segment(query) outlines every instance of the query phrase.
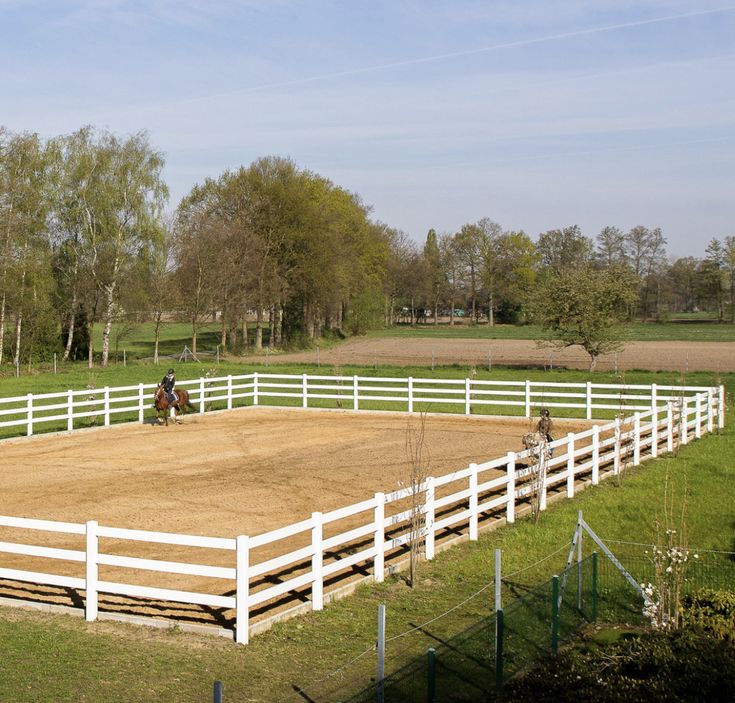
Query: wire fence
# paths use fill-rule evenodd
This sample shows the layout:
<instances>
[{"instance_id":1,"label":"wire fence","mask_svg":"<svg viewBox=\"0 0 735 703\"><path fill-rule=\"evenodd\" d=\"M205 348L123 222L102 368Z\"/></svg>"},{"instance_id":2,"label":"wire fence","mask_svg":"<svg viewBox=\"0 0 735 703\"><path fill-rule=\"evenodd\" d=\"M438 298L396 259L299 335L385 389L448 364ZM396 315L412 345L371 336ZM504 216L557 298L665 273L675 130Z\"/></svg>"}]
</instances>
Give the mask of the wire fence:
<instances>
[{"instance_id":1,"label":"wire fence","mask_svg":"<svg viewBox=\"0 0 735 703\"><path fill-rule=\"evenodd\" d=\"M358 657L361 667L360 676L349 670L354 660L340 670L339 677L331 679L329 689L318 681L301 691L300 699L321 703L340 701L344 703L454 701L493 701L504 681L520 673L535 661L554 653L588 624L597 621L645 627L642 598L609 559L594 552L579 562L572 563L566 575L559 568L559 575L531 587L506 575L502 584L518 596L501 611L480 617L452 637L441 636L431 625L433 620L386 641L404 644L389 657L386 650L386 674L381 683L375 673L375 647L369 648ZM732 590L735 585L735 553L692 549L684 593L704 588ZM639 583L654 579L654 569L650 545L610 541L610 546L621 563ZM360 681L370 681L360 689Z\"/></svg>"}]
</instances>

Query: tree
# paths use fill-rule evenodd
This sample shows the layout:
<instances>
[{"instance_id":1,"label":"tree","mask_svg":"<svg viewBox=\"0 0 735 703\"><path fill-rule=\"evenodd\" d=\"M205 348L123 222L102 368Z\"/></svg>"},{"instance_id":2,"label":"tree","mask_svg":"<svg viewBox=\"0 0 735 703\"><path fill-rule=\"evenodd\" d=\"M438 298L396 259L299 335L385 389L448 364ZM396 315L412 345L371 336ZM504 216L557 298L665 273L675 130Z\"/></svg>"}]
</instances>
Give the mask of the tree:
<instances>
[{"instance_id":1,"label":"tree","mask_svg":"<svg viewBox=\"0 0 735 703\"><path fill-rule=\"evenodd\" d=\"M434 325L438 325L438 314L440 302L446 291L447 285L446 276L442 264L442 259L436 231L431 228L428 233L423 253L425 262L425 269L427 277L427 282L426 287L428 291L433 312Z\"/></svg>"},{"instance_id":2,"label":"tree","mask_svg":"<svg viewBox=\"0 0 735 703\"><path fill-rule=\"evenodd\" d=\"M624 344L619 324L624 320L627 306L632 305L636 298L635 282L625 268L598 270L588 266L543 276L534 292L529 305L532 317L551 336L547 343L558 348L581 346L590 356L590 371L594 370L598 356L620 349Z\"/></svg>"},{"instance_id":3,"label":"tree","mask_svg":"<svg viewBox=\"0 0 735 703\"><path fill-rule=\"evenodd\" d=\"M48 307L51 288L49 261L50 255L47 231L47 221L50 202L52 153L36 134L12 134L0 128L0 363L2 363L6 332L11 313L15 323L15 334L12 344L14 363L20 363L24 321L42 306Z\"/></svg>"},{"instance_id":4,"label":"tree","mask_svg":"<svg viewBox=\"0 0 735 703\"><path fill-rule=\"evenodd\" d=\"M596 239L596 245L595 258L601 267L609 267L622 265L628 262L625 250L625 236L622 231L615 227L607 226L598 235Z\"/></svg>"},{"instance_id":5,"label":"tree","mask_svg":"<svg viewBox=\"0 0 735 703\"><path fill-rule=\"evenodd\" d=\"M557 274L585 266L590 262L593 252L593 243L588 237L584 236L578 226L574 225L560 230L550 230L539 235L537 246L541 259L542 266L549 268Z\"/></svg>"},{"instance_id":6,"label":"tree","mask_svg":"<svg viewBox=\"0 0 735 703\"><path fill-rule=\"evenodd\" d=\"M521 317L526 301L533 291L537 277L540 258L537 248L531 239L523 231L503 233L496 241L496 257L495 262L496 274L495 283L499 314L502 322L518 322Z\"/></svg>"}]
</instances>

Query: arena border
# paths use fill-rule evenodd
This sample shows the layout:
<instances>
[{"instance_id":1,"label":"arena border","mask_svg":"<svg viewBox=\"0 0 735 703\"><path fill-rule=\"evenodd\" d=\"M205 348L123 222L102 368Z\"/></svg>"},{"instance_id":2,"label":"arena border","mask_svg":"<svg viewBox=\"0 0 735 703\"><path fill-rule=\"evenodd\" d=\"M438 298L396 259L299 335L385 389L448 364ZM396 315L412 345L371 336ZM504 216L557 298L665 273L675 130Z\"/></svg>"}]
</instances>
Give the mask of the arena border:
<instances>
[{"instance_id":1,"label":"arena border","mask_svg":"<svg viewBox=\"0 0 735 703\"><path fill-rule=\"evenodd\" d=\"M326 540L321 539L325 516L315 512L311 518L281 529L251 538L244 535L232 540L100 527L93 521L83 524L65 524L77 534L85 533L87 541L86 553L13 543L12 552L60 559L69 558L86 563L85 580L56 577L51 581L41 579L50 575L0 569L0 577L24 582L23 575L40 576L41 580L28 579L28 583L65 586L85 591L85 616L87 620L113 616L98 612L97 593L125 594L121 584L109 584L98 580L96 572L99 563L124 567L134 565L159 571L167 570L150 566L153 561L121 557L122 563L97 551L99 535L140 540L157 534L167 543L204 545L210 539L220 545L233 543L237 551L237 567L234 571L216 567L201 567L196 575L227 577L237 581L236 598L177 592L164 589L130 587L129 596L149 597L232 607L236 609L235 640L241 643L271 624L309 609L319 611L330 599L341 597L341 588L324 594ZM548 468L565 467L554 475L544 472L540 509L545 509L547 500L564 498L564 493L548 494L548 488L566 480L566 497L572 497L581 487L576 480L584 478L587 485L596 485L601 479L619 472L621 463L627 456L637 466L645 456L655 457L663 445L666 451L673 451L675 432L681 445L714 429L715 418L720 428L725 424L722 387L709 389L692 397L680 396L677 404L670 400L663 406L610 423L601 430L600 425L552 443L551 449L567 448L567 453L550 460ZM436 533L442 527L467 524L467 532L445 543L477 539L482 515L505 511L505 518L496 516L484 529L510 523L523 511L522 499L529 494L528 477L541 474L541 461L534 464L531 449L456 471L444 477L431 477L415 490L426 494L420 513L425 516L425 558L432 559L437 548ZM264 544L306 530L317 533L318 542L312 542L311 550L296 550L270 562L282 567L311 555L311 572L296 578L296 583L285 582L276 589L279 593L288 593L309 584L311 588L311 601L259 622L250 622L250 607L268 599L250 603L259 591L250 591L251 568L249 557L249 542ZM399 502L413 494L405 490L375 495L375 503L363 501L364 510L375 510L376 518L367 530L347 532L349 542L366 535L375 535L375 546L358 554L363 561L372 562L373 573L360 580L382 581L388 574L400 569L400 560L385 564L391 553L408 543L408 537L395 526L406 522L406 512L385 516L385 505ZM64 524L0 516L0 526L62 531ZM446 484L468 478L470 487L435 502L433 489L442 481ZM480 484L479 473L505 467L505 477ZM449 516L436 521L437 507L453 506ZM600 441L604 428L614 431L614 436ZM531 460L524 469L516 471L517 462ZM397 535L386 542L387 528L392 528ZM345 593L357 587L356 582L344 586ZM356 506L347 506L331 515L351 510ZM590 438L590 443L579 447L578 441ZM200 600L186 601L183 596L197 596ZM253 566L264 574L262 563ZM2 543L0 551L8 551L7 543ZM179 563L173 566L180 568L193 566ZM666 412L666 419L661 421L660 412ZM652 422L641 425L649 416ZM243 559L240 546L245 546Z\"/></svg>"}]
</instances>

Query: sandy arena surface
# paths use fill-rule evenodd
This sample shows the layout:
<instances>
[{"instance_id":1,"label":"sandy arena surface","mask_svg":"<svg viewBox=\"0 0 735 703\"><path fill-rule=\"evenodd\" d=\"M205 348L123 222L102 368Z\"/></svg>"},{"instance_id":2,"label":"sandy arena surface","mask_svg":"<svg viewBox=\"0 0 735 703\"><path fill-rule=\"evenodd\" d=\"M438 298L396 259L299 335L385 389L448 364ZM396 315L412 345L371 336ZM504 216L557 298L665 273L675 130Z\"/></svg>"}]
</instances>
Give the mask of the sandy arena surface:
<instances>
[{"instance_id":1,"label":"sandy arena surface","mask_svg":"<svg viewBox=\"0 0 735 703\"><path fill-rule=\"evenodd\" d=\"M589 356L577 347L561 350L540 348L532 340L397 338L354 338L334 349L319 351L319 363L333 365L362 364L392 364L401 366L416 365L422 366L457 364L484 367L492 365L559 367L589 369ZM597 370L621 370L642 369L684 372L694 371L735 372L735 342L689 342L673 341L668 342L631 342L620 353L601 356L597 364ZM272 356L275 361L317 362L317 351ZM263 362L262 356L250 358Z\"/></svg>"},{"instance_id":2,"label":"sandy arena surface","mask_svg":"<svg viewBox=\"0 0 735 703\"><path fill-rule=\"evenodd\" d=\"M255 535L309 517L313 511L325 512L369 498L375 491L393 491L407 478L406 443L407 416L402 414L256 408L247 410L187 417L183 425L160 426L131 424L102 429L2 442L0 514L77 522L93 519L110 526L215 536ZM520 436L531 428L528 419L428 416L426 420L426 443L432 475L437 476L520 449ZM557 436L589 426L585 422L556 420Z\"/></svg>"}]
</instances>

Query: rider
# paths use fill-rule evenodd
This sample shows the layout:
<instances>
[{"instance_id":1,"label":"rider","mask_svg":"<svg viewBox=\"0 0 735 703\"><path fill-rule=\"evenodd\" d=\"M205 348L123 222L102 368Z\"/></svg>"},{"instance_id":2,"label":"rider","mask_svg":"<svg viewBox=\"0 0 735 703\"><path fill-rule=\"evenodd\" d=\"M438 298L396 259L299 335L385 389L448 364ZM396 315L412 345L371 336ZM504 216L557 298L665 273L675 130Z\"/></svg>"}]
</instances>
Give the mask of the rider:
<instances>
[{"instance_id":1,"label":"rider","mask_svg":"<svg viewBox=\"0 0 735 703\"><path fill-rule=\"evenodd\" d=\"M549 443L554 441L551 432L553 428L553 423L551 419L549 410L544 408L540 413L540 417L536 425L536 432L543 436ZM553 451L551 453L553 456Z\"/></svg>"},{"instance_id":2,"label":"rider","mask_svg":"<svg viewBox=\"0 0 735 703\"><path fill-rule=\"evenodd\" d=\"M175 373L173 368L170 368L167 374L162 378L161 384L166 394L167 399L170 405L176 402L177 398L174 389L176 382Z\"/></svg>"}]
</instances>

